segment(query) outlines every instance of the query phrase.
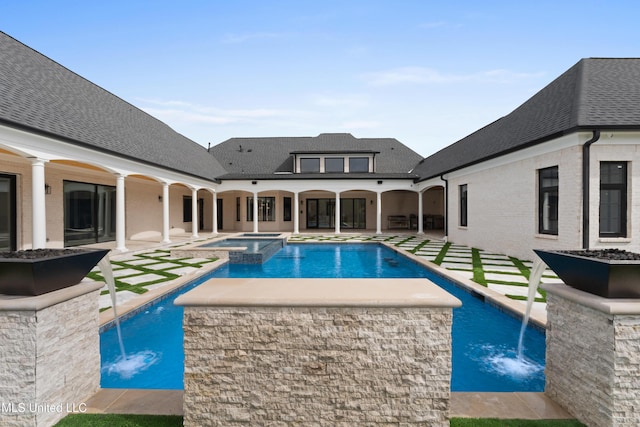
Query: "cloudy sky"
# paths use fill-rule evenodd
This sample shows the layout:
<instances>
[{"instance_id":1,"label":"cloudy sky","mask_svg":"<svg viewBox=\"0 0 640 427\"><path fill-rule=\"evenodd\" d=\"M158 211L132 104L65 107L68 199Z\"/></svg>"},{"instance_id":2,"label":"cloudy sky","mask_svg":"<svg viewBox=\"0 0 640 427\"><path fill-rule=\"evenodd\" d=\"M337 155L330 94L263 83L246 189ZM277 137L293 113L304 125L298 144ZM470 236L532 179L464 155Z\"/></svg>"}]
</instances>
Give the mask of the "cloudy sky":
<instances>
[{"instance_id":1,"label":"cloudy sky","mask_svg":"<svg viewBox=\"0 0 640 427\"><path fill-rule=\"evenodd\" d=\"M312 136L329 132L348 132L357 137L394 137L425 157L512 111L583 57L640 57L640 3L635 0L584 0L458 1L454 0L336 1L126 0L4 0L0 5L0 29L4 32L172 126L177 131L206 147L233 137L264 136Z\"/></svg>"}]
</instances>

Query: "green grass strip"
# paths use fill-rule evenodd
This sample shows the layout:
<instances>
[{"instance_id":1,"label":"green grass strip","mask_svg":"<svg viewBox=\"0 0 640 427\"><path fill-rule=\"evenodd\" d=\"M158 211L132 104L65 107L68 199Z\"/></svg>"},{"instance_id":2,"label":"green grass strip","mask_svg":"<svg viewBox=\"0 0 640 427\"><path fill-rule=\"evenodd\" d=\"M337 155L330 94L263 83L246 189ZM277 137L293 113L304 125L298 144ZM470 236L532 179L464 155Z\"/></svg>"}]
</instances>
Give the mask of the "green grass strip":
<instances>
[{"instance_id":1,"label":"green grass strip","mask_svg":"<svg viewBox=\"0 0 640 427\"><path fill-rule=\"evenodd\" d=\"M181 427L183 424L183 416L143 415L111 414L71 414L64 418L54 426L57 427L82 427L86 426L99 427L110 427L114 426L125 427ZM450 423L450 427L586 427L582 423L574 419L544 420L496 419L487 418L451 418Z\"/></svg>"},{"instance_id":2,"label":"green grass strip","mask_svg":"<svg viewBox=\"0 0 640 427\"><path fill-rule=\"evenodd\" d=\"M584 427L584 424L574 419L568 420L564 419L554 420L524 420L516 419L466 418L452 418L450 421L450 427Z\"/></svg>"},{"instance_id":3,"label":"green grass strip","mask_svg":"<svg viewBox=\"0 0 640 427\"><path fill-rule=\"evenodd\" d=\"M480 254L480 250L476 248L471 248L472 258L473 277L473 281L486 287L489 286L485 278L484 271Z\"/></svg>"},{"instance_id":4,"label":"green grass strip","mask_svg":"<svg viewBox=\"0 0 640 427\"><path fill-rule=\"evenodd\" d=\"M415 238L414 236L410 236L400 241L393 243L394 246L398 246L407 242Z\"/></svg>"},{"instance_id":5,"label":"green grass strip","mask_svg":"<svg viewBox=\"0 0 640 427\"><path fill-rule=\"evenodd\" d=\"M72 414L67 416L58 422L54 427L80 427L84 426L101 427L111 427L115 426L122 427L182 427L183 423L183 416L143 415L115 414Z\"/></svg>"},{"instance_id":6,"label":"green grass strip","mask_svg":"<svg viewBox=\"0 0 640 427\"><path fill-rule=\"evenodd\" d=\"M443 246L433 262L438 265L441 265L448 251L451 246L451 242L446 242Z\"/></svg>"},{"instance_id":7,"label":"green grass strip","mask_svg":"<svg viewBox=\"0 0 640 427\"><path fill-rule=\"evenodd\" d=\"M431 241L427 239L418 244L417 246L412 249L407 252L409 252L414 254L423 247Z\"/></svg>"}]
</instances>

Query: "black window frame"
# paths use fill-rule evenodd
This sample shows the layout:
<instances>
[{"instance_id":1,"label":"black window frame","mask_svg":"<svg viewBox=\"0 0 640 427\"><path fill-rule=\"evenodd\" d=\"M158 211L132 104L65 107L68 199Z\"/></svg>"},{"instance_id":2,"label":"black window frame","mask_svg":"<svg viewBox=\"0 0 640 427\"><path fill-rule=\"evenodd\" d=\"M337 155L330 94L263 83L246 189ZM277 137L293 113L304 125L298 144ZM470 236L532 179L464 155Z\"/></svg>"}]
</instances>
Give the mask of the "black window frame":
<instances>
[{"instance_id":1,"label":"black window frame","mask_svg":"<svg viewBox=\"0 0 640 427\"><path fill-rule=\"evenodd\" d=\"M538 233L548 235L558 235L559 209L559 168L557 165L551 167L543 168L538 170Z\"/></svg>"},{"instance_id":2,"label":"black window frame","mask_svg":"<svg viewBox=\"0 0 640 427\"><path fill-rule=\"evenodd\" d=\"M468 184L460 184L459 187L459 225L462 227L468 227Z\"/></svg>"},{"instance_id":3,"label":"black window frame","mask_svg":"<svg viewBox=\"0 0 640 427\"><path fill-rule=\"evenodd\" d=\"M604 238L611 237L626 238L628 226L627 219L628 177L628 162L624 161L600 161L600 191L599 214L599 237ZM611 217L604 218L605 214L610 216L612 209L613 203L603 203L603 200L610 198L604 196L609 192L616 192L617 190L620 194L620 198L616 221L619 225L619 231L611 231L610 229L603 231L604 224L612 225ZM613 174L606 170L612 167L622 169L622 173L618 175L622 177L621 182L610 182L608 178L612 178Z\"/></svg>"},{"instance_id":4,"label":"black window frame","mask_svg":"<svg viewBox=\"0 0 640 427\"><path fill-rule=\"evenodd\" d=\"M292 221L292 198L290 197L285 197L287 196L283 197L283 221L288 222Z\"/></svg>"}]
</instances>

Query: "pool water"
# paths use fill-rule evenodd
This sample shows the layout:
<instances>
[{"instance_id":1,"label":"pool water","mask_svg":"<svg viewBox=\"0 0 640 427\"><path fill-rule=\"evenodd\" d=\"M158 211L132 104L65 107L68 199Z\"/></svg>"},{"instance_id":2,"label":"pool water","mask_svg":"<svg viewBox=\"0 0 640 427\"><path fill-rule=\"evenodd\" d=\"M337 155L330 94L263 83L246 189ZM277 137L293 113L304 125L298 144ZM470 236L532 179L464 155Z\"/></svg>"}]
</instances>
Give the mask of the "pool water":
<instances>
[{"instance_id":1,"label":"pool water","mask_svg":"<svg viewBox=\"0 0 640 427\"><path fill-rule=\"evenodd\" d=\"M507 392L544 390L545 337L543 332L531 327L527 328L524 343L525 363L512 370L517 349L520 321L490 306L468 292L390 249L378 244L288 244L264 264L228 264L202 277L169 298L122 322L123 341L128 355L149 363L141 363L142 369L121 370L113 369L120 354L115 327L101 333L102 374L101 388L183 389L182 317L183 309L173 305L174 298L211 278L220 277L344 277L427 278L462 300L462 307L453 310L452 391L486 391Z\"/></svg>"}]
</instances>

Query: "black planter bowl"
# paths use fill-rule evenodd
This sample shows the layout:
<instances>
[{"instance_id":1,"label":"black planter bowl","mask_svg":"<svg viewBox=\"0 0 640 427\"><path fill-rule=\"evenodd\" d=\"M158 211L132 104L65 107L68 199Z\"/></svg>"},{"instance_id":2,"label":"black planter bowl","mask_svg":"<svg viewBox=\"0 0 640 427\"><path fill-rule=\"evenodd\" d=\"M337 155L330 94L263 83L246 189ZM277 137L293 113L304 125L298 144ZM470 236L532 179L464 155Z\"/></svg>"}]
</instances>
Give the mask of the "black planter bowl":
<instances>
[{"instance_id":1,"label":"black planter bowl","mask_svg":"<svg viewBox=\"0 0 640 427\"><path fill-rule=\"evenodd\" d=\"M97 249L46 249L42 250L10 252L6 253L0 253L0 294L11 295L34 296L43 294L78 284L90 271L110 250Z\"/></svg>"},{"instance_id":2,"label":"black planter bowl","mask_svg":"<svg viewBox=\"0 0 640 427\"><path fill-rule=\"evenodd\" d=\"M533 250L558 276L565 284L576 289L607 298L640 298L640 260L603 259L592 256L579 255L581 251L555 251ZM617 251L620 253L625 251Z\"/></svg>"}]
</instances>

